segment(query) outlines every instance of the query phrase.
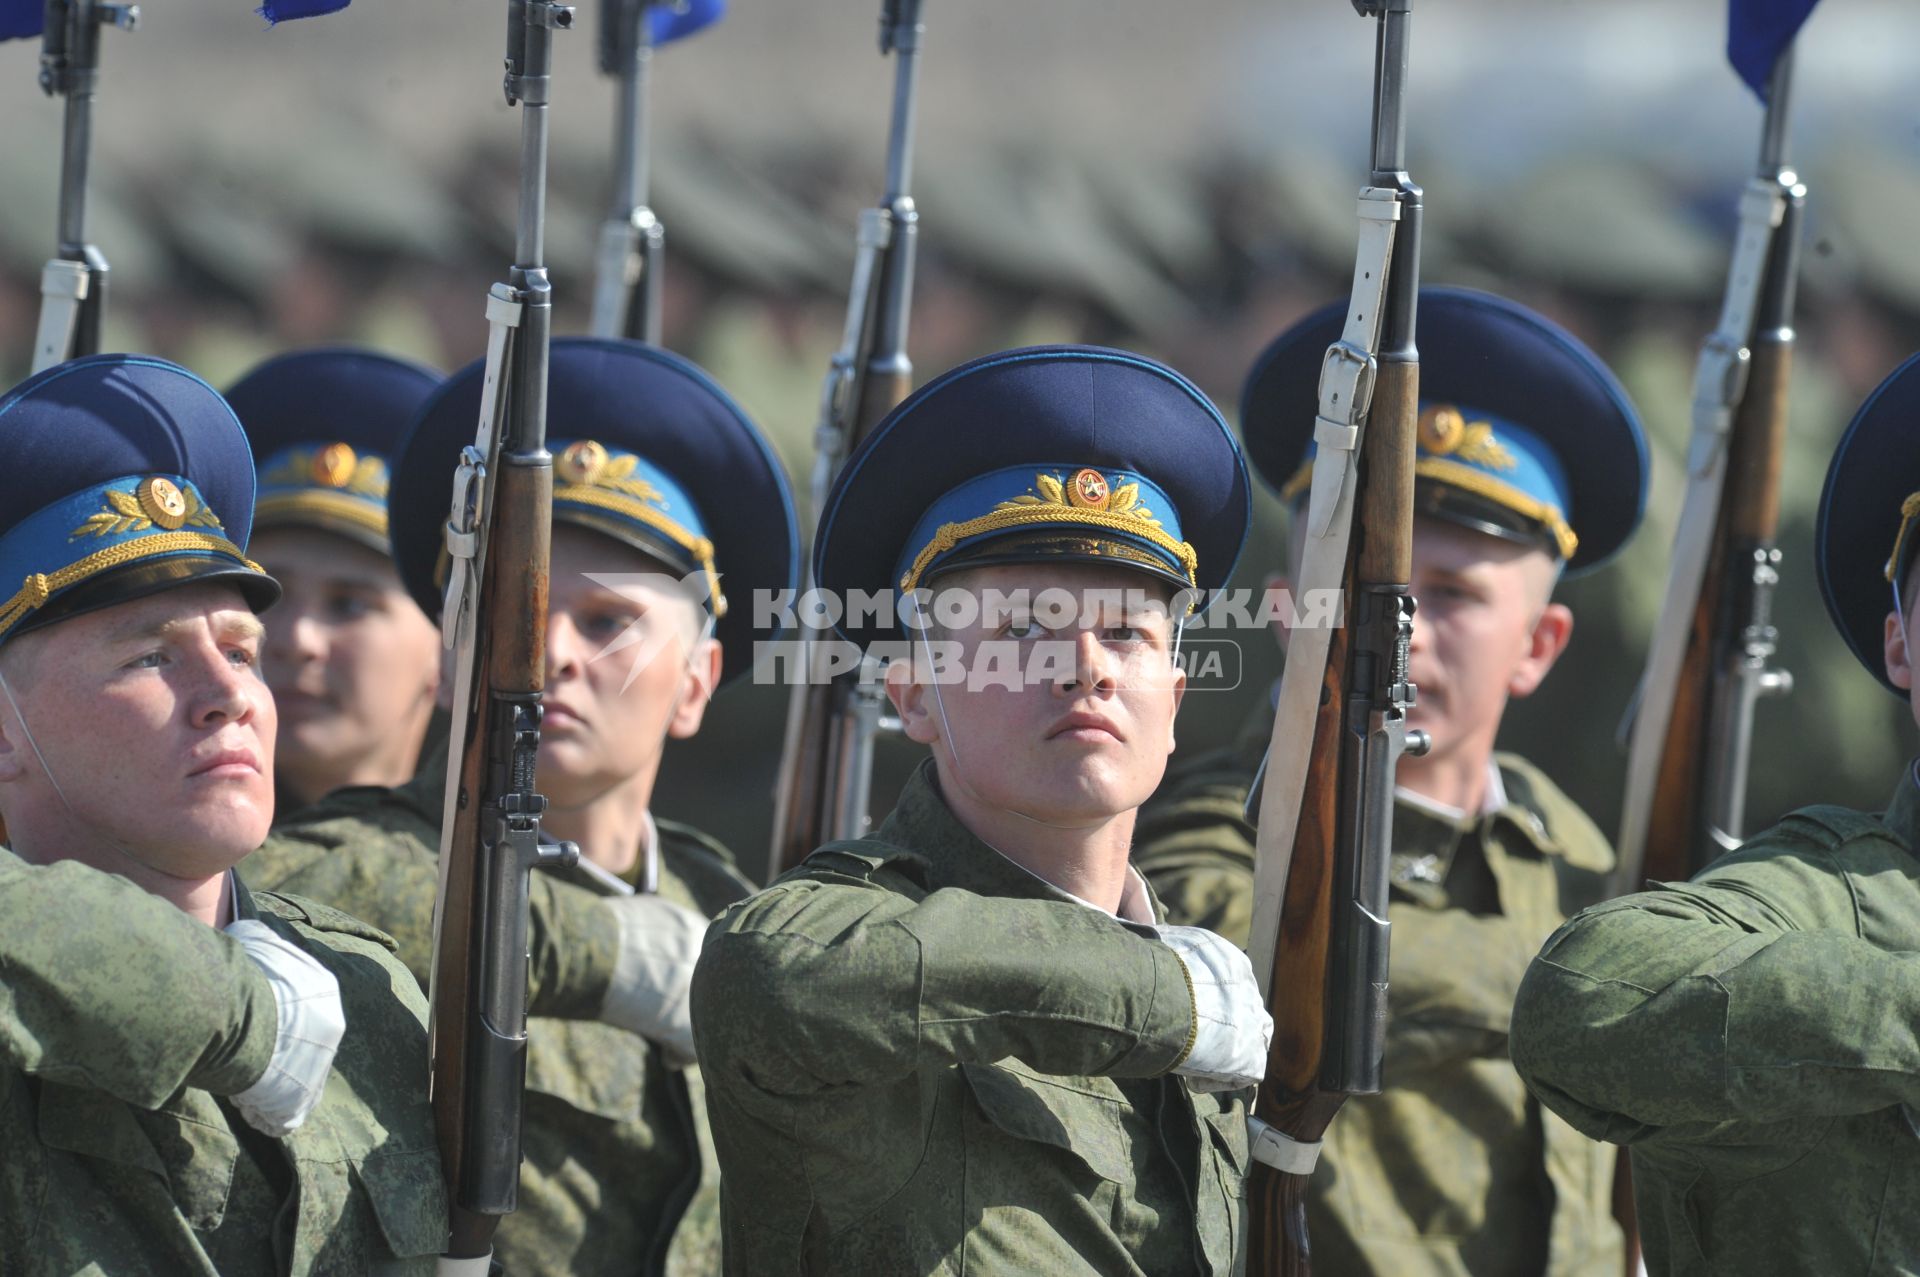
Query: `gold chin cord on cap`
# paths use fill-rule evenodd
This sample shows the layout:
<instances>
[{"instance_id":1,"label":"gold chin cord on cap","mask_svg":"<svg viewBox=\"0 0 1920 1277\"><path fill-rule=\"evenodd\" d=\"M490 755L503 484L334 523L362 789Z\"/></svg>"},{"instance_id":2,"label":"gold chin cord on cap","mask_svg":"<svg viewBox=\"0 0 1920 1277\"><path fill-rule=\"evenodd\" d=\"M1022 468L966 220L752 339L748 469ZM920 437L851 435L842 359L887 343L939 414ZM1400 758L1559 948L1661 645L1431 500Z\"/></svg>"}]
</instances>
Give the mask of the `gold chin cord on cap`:
<instances>
[{"instance_id":1,"label":"gold chin cord on cap","mask_svg":"<svg viewBox=\"0 0 1920 1277\"><path fill-rule=\"evenodd\" d=\"M1920 491L1906 496L1901 505L1901 522L1883 572L1885 578L1893 588L1896 610L1904 620L1905 614L1904 602L1901 597L1901 583L1898 577L1899 567L1907 547L1916 519L1920 517Z\"/></svg>"}]
</instances>

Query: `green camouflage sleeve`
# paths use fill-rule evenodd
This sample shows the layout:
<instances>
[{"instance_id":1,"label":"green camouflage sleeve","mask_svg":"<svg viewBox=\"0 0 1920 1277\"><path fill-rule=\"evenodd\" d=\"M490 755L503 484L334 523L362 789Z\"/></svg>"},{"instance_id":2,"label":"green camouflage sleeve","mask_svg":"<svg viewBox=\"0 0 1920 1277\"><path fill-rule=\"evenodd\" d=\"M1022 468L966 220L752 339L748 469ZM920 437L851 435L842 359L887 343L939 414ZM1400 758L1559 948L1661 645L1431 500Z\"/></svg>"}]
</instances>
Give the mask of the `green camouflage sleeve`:
<instances>
[{"instance_id":1,"label":"green camouflage sleeve","mask_svg":"<svg viewBox=\"0 0 1920 1277\"><path fill-rule=\"evenodd\" d=\"M1585 1134L1613 1142L1711 1140L1719 1123L1859 1114L1920 1100L1920 954L1888 951L1856 936L1850 888L1818 845L1776 836L1765 849L1729 856L1692 883L1666 885L1589 909L1555 932L1528 970L1514 1009L1512 1060L1540 1099Z\"/></svg>"},{"instance_id":2,"label":"green camouflage sleeve","mask_svg":"<svg viewBox=\"0 0 1920 1277\"><path fill-rule=\"evenodd\" d=\"M336 819L275 831L263 848L241 864L240 874L251 887L309 897L369 923L393 936L399 956L425 990L433 964L432 913L438 886L437 841L429 848L422 832L366 819ZM618 919L593 893L536 872L530 885L530 1014L567 1019L597 1018L613 977L619 942Z\"/></svg>"},{"instance_id":3,"label":"green camouflage sleeve","mask_svg":"<svg viewBox=\"0 0 1920 1277\"><path fill-rule=\"evenodd\" d=\"M841 1086L885 1083L931 1065L1017 1058L1040 1072L1081 1076L1149 1077L1165 1073L1185 1055L1192 1030L1192 998L1180 960L1163 944L1129 930L1105 914L1072 903L987 897L948 888L919 899L851 878L786 880L733 908L711 927L693 982L694 1027L700 1063L709 1073L748 1078L757 1089L785 1095L813 1094Z\"/></svg>"},{"instance_id":4,"label":"green camouflage sleeve","mask_svg":"<svg viewBox=\"0 0 1920 1277\"><path fill-rule=\"evenodd\" d=\"M0 1060L21 1072L100 1091L141 1108L153 1108L187 1085L223 1095L241 1092L261 1078L273 1053L277 1023L275 1004L266 979L237 942L126 881L71 862L32 867L0 850Z\"/></svg>"}]
</instances>

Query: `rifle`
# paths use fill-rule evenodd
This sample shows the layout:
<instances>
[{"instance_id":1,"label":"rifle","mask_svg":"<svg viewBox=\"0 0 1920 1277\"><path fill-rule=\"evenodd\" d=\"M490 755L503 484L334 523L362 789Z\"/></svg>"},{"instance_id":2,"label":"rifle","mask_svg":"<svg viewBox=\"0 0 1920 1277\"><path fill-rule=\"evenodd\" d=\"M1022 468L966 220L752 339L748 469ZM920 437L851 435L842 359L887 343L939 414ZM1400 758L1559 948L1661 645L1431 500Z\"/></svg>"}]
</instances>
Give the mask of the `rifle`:
<instances>
[{"instance_id":1,"label":"rifle","mask_svg":"<svg viewBox=\"0 0 1920 1277\"><path fill-rule=\"evenodd\" d=\"M477 434L456 468L447 537L450 565L442 632L454 655L454 701L431 984L432 1095L449 1199L452 1238L441 1272L485 1274L497 1221L516 1207L526 1043L529 873L539 863L573 863L579 853L573 846L542 847L539 822L546 800L534 790L543 687L553 461L545 446L551 288L543 259L552 34L572 25L573 9L545 0L509 0L505 96L522 107L522 163L515 259L508 282L489 289L489 337Z\"/></svg>"},{"instance_id":2,"label":"rifle","mask_svg":"<svg viewBox=\"0 0 1920 1277\"><path fill-rule=\"evenodd\" d=\"M856 257L843 338L823 385L811 486L812 508L816 519L846 458L911 390L912 366L906 350L918 217L911 191L913 129L922 25L920 0L885 0L880 21L880 51L897 55L885 189L880 205L863 210L858 226ZM796 684L791 695L776 795L770 867L774 875L792 867L825 842L863 835L867 821L874 735L879 726L883 695L873 681L856 672L836 672L827 642L807 640L804 680Z\"/></svg>"},{"instance_id":3,"label":"rifle","mask_svg":"<svg viewBox=\"0 0 1920 1277\"><path fill-rule=\"evenodd\" d=\"M648 204L650 166L646 111L653 42L648 10L656 0L602 0L598 47L600 70L617 79L612 205L602 226L596 262L595 287L589 329L593 336L634 338L658 345L661 325L661 272L664 255L665 229Z\"/></svg>"},{"instance_id":4,"label":"rifle","mask_svg":"<svg viewBox=\"0 0 1920 1277\"><path fill-rule=\"evenodd\" d=\"M31 370L36 373L66 360L98 352L107 291L109 265L98 247L88 242L86 208L94 101L99 75L100 31L105 25L137 30L140 12L137 5L88 0L46 0L39 82L45 94L65 96L57 255L44 264L41 283L42 300Z\"/></svg>"},{"instance_id":5,"label":"rifle","mask_svg":"<svg viewBox=\"0 0 1920 1277\"><path fill-rule=\"evenodd\" d=\"M1753 723L1757 700L1791 691L1792 674L1770 665L1778 641L1770 610L1781 556L1775 545L1793 335L1791 324L1806 187L1786 161L1786 129L1792 58L1790 46L1772 66L1758 170L1741 197L1739 230L1718 326L1702 346L1694 380L1687 488L1667 588L1633 717L1614 894L1635 891L1646 877L1682 881L1742 840Z\"/></svg>"},{"instance_id":6,"label":"rifle","mask_svg":"<svg viewBox=\"0 0 1920 1277\"><path fill-rule=\"evenodd\" d=\"M1407 673L1413 609L1409 589L1418 375L1415 332L1422 194L1405 170L1405 99L1411 0L1353 0L1359 14L1377 19L1371 178L1358 197L1359 241L1345 329L1322 363L1310 494L1301 590L1340 588L1347 607L1344 628L1296 628L1290 640L1259 799L1251 957L1276 1026L1267 1069L1250 1122L1256 1164L1249 1182L1250 1272L1263 1275L1311 1273L1303 1194L1327 1127L1347 1095L1379 1091L1388 986L1388 903L1394 771L1401 752L1425 752L1425 736L1406 727L1415 692Z\"/></svg>"}]
</instances>

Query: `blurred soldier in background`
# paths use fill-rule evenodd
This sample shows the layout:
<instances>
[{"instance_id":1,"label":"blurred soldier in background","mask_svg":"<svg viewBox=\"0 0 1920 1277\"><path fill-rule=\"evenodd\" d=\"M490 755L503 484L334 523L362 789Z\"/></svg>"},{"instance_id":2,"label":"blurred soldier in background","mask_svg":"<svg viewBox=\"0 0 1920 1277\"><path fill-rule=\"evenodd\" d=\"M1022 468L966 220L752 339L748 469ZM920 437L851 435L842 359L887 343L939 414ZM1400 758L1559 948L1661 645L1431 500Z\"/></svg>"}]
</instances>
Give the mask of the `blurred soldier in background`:
<instances>
[{"instance_id":1,"label":"blurred soldier in background","mask_svg":"<svg viewBox=\"0 0 1920 1277\"><path fill-rule=\"evenodd\" d=\"M890 640L903 649L888 668L887 690L911 740L932 747L893 812L871 837L832 844L715 924L695 977L696 1031L721 1159L725 1256L728 1273L1231 1273L1244 1262L1245 1090L1263 1071L1271 1028L1245 955L1204 930L1161 926L1158 906L1126 859L1135 811L1161 777L1185 683L1174 656L1193 590L1225 581L1245 534L1248 488L1239 452L1217 411L1185 378L1140 357L1086 347L1046 347L985 357L938 378L896 409L850 457L828 501L814 549L815 582L839 599L935 586L934 637L909 656L891 607L875 620L842 619L848 641Z\"/></svg>"},{"instance_id":2,"label":"blurred soldier in background","mask_svg":"<svg viewBox=\"0 0 1920 1277\"><path fill-rule=\"evenodd\" d=\"M1594 568L1619 550L1639 521L1648 469L1638 419L1611 373L1571 336L1524 308L1481 292L1427 287L1419 296L1420 398L1412 591L1417 604L1410 656L1418 697L1409 721L1432 736L1429 753L1400 760L1393 826L1390 1005L1383 1094L1352 1098L1330 1129L1308 1202L1316 1262L1340 1273L1614 1274L1621 1268L1621 1233L1610 1212L1614 1156L1538 1108L1507 1059L1507 1027L1514 994L1531 951L1566 916L1602 898L1613 851L1591 821L1536 767L1493 748L1508 699L1530 695L1567 647L1574 617L1550 597L1560 574ZM1141 816L1133 856L1175 918L1246 943L1252 904L1254 830L1246 810L1274 710L1262 704L1237 746L1179 762ZM1243 427L1254 466L1290 502L1306 494L1321 360L1345 318L1341 303L1283 333L1257 364L1244 395Z\"/></svg>"},{"instance_id":3,"label":"blurred soldier in background","mask_svg":"<svg viewBox=\"0 0 1920 1277\"><path fill-rule=\"evenodd\" d=\"M1920 1093L1914 965L1920 946L1920 795L1911 763L1901 770L1884 813L1816 805L1793 813L1685 883L1664 883L1586 911L1555 933L1530 966L1513 1013L1513 1061L1542 1100L1588 1134L1631 1147L1637 1210L1650 1271L1677 1274L1755 1272L1837 1273L1912 1272L1920 1265L1920 1225L1907 1190L1920 1172L1915 1113ZM1820 506L1816 566L1829 615L1861 664L1920 717L1920 633L1913 604L1920 585L1920 471L1915 445L1920 413L1920 357L1904 363L1862 406L1832 460Z\"/></svg>"},{"instance_id":4,"label":"blurred soldier in background","mask_svg":"<svg viewBox=\"0 0 1920 1277\"><path fill-rule=\"evenodd\" d=\"M555 339L549 383L550 446L555 455L554 527L539 784L550 803L542 829L581 844L581 864L534 878L536 1017L531 1023L520 1208L500 1225L495 1252L513 1274L709 1272L718 1267L714 1158L704 1153L705 1117L688 1021L687 986L708 916L751 891L725 847L688 826L653 817L653 785L666 741L694 734L717 687L752 668L755 594L794 588L798 540L785 477L758 431L717 385L688 361L633 341ZM404 787L343 789L282 830L245 868L249 879L295 887L393 930L414 973L426 981L445 775L444 748ZM423 408L394 459L391 532L399 574L421 609L437 609L446 569L446 503L461 446L472 441L484 369L477 364L453 376ZM578 969L595 964L612 949L598 1017L619 1028L584 1022L569 989L593 984Z\"/></svg>"},{"instance_id":5,"label":"blurred soldier in background","mask_svg":"<svg viewBox=\"0 0 1920 1277\"><path fill-rule=\"evenodd\" d=\"M229 931L264 969L274 997L272 1038L240 1018L268 1015L257 986L235 1007L230 954L168 938L138 961L114 961L127 936L156 932L150 910L122 909L84 880L54 909L8 920L9 943L24 943L25 962L7 961L7 1067L0 1075L0 1252L8 1272L197 1274L430 1273L447 1235L445 1200L426 1084L424 1003L383 935L322 905L248 891L230 870L265 838L273 813L274 704L257 670L262 627L253 614L277 599L278 585L244 556L252 515L253 467L236 417L212 389L182 368L148 357L106 354L57 365L0 398L8 447L0 575L25 585L0 606L0 802L19 856L39 864L70 860L126 878L204 925ZM47 1018L49 1000L64 1002L45 1036L23 1041L19 1028ZM140 1033L156 1007L165 1007L173 1030ZM37 937L50 984L18 977L34 968ZM48 961L62 953L89 963L82 973ZM79 918L90 897L112 910Z\"/></svg>"},{"instance_id":6,"label":"blurred soldier in background","mask_svg":"<svg viewBox=\"0 0 1920 1277\"><path fill-rule=\"evenodd\" d=\"M332 348L297 352L266 360L235 383L226 396L247 432L259 474L251 555L282 585L282 599L265 619L262 668L281 720L274 774L278 822L343 785L401 785L415 774L436 704L441 651L438 629L401 585L389 551L387 503L390 455L417 409L440 383L439 373L367 350Z\"/></svg>"}]
</instances>

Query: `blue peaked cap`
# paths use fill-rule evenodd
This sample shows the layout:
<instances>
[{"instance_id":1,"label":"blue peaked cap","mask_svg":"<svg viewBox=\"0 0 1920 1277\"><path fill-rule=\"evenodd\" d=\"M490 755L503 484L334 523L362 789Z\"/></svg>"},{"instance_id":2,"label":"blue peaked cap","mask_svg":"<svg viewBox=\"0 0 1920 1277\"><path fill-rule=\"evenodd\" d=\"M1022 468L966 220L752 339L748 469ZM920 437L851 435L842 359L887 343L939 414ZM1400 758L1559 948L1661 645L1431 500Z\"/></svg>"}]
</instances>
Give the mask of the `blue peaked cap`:
<instances>
[{"instance_id":1,"label":"blue peaked cap","mask_svg":"<svg viewBox=\"0 0 1920 1277\"><path fill-rule=\"evenodd\" d=\"M1906 360L1869 395L1844 433L1828 469L1816 519L1815 556L1817 579L1830 616L1855 657L1885 686L1905 699L1908 693L1889 682L1884 667L1883 622L1895 605L1895 583L1903 587L1920 541L1920 354ZM1909 615L1917 600L1904 599Z\"/></svg>"},{"instance_id":2,"label":"blue peaked cap","mask_svg":"<svg viewBox=\"0 0 1920 1277\"><path fill-rule=\"evenodd\" d=\"M215 580L234 584L257 612L278 599L279 585L246 558L254 498L254 472L246 440L230 407L208 384L182 367L147 355L93 355L50 367L0 396L0 439L8 462L0 475L0 641L64 618L142 597L174 585Z\"/></svg>"},{"instance_id":3,"label":"blue peaked cap","mask_svg":"<svg viewBox=\"0 0 1920 1277\"><path fill-rule=\"evenodd\" d=\"M1136 354L1090 346L1048 346L1009 351L964 364L924 386L892 412L848 461L829 496L813 551L816 583L840 595L917 589L947 570L995 563L1081 561L1134 568L1183 588L1218 589L1231 576L1249 521L1250 485L1238 447L1215 406L1180 373ZM898 625L843 625L840 634L862 644L896 635Z\"/></svg>"},{"instance_id":4,"label":"blue peaked cap","mask_svg":"<svg viewBox=\"0 0 1920 1277\"><path fill-rule=\"evenodd\" d=\"M307 526L346 536L384 554L389 553L388 502L390 456L412 417L443 380L443 375L423 366L359 347L327 347L292 352L269 359L248 372L225 395L247 433L259 475L255 527Z\"/></svg>"},{"instance_id":5,"label":"blue peaked cap","mask_svg":"<svg viewBox=\"0 0 1920 1277\"><path fill-rule=\"evenodd\" d=\"M796 589L799 569L797 521L785 473L763 435L712 378L685 358L637 341L573 337L552 339L548 391L548 445L555 458L553 519L602 533L648 554L683 574L705 572L723 599L714 631L723 648L723 684L752 668L754 643L779 637L778 621L755 629L755 595ZM459 452L474 441L485 363L477 360L448 379L420 408L394 458L389 508L393 554L407 589L436 622L441 615L445 565L444 536Z\"/></svg>"},{"instance_id":6,"label":"blue peaked cap","mask_svg":"<svg viewBox=\"0 0 1920 1277\"><path fill-rule=\"evenodd\" d=\"M1575 575L1605 563L1629 540L1644 511L1649 469L1644 436L1636 413L1619 383L1595 354L1567 332L1524 306L1487 293L1462 288L1432 287L1420 289L1417 331L1421 415L1417 432L1416 509L1504 538L1540 543ZM1249 457L1264 480L1287 500L1303 491L1312 460L1319 374L1325 350L1342 334L1345 301L1324 308L1288 329L1262 354L1249 377L1242 401L1242 428Z\"/></svg>"}]
</instances>

